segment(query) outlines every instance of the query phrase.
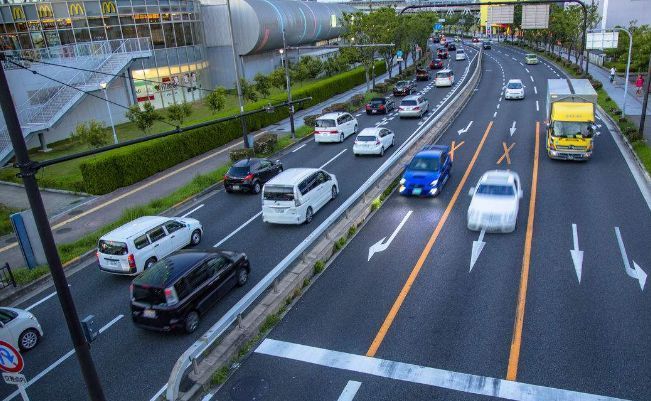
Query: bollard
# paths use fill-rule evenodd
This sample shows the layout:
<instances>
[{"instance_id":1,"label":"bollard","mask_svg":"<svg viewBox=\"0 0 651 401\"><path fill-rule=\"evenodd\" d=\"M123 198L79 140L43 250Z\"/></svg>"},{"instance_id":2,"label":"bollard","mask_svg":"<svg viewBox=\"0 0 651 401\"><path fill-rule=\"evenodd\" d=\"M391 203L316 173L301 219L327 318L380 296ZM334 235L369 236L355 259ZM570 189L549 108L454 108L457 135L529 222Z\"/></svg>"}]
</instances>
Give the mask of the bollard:
<instances>
[{"instance_id":1,"label":"bollard","mask_svg":"<svg viewBox=\"0 0 651 401\"><path fill-rule=\"evenodd\" d=\"M193 372L196 376L197 375L199 374L198 367L198 363L196 358L191 358L191 362L193 367Z\"/></svg>"},{"instance_id":2,"label":"bollard","mask_svg":"<svg viewBox=\"0 0 651 401\"><path fill-rule=\"evenodd\" d=\"M237 315L237 325L238 329L243 330L243 320L242 315L241 313Z\"/></svg>"},{"instance_id":3,"label":"bollard","mask_svg":"<svg viewBox=\"0 0 651 401\"><path fill-rule=\"evenodd\" d=\"M278 287L278 279L276 279L278 278L274 279L273 284L273 293L277 294L279 292Z\"/></svg>"}]
</instances>

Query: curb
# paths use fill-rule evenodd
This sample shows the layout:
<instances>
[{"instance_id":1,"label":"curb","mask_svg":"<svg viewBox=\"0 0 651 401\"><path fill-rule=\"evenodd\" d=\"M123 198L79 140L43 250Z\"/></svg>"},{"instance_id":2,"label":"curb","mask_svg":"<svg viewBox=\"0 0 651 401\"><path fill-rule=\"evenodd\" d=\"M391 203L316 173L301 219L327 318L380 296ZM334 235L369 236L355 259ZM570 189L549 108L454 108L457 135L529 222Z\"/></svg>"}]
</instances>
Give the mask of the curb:
<instances>
[{"instance_id":1,"label":"curb","mask_svg":"<svg viewBox=\"0 0 651 401\"><path fill-rule=\"evenodd\" d=\"M449 105L449 109L429 129L403 156L400 161L396 162L378 182L347 211L345 215L330 228L294 265L266 294L216 345L201 361L195 361L192 368L183 381L183 387L186 391L177 398L184 401L197 400L212 386L211 381L212 375L222 366L229 367L232 373L231 364L234 360L234 356L248 349L247 355L255 345L252 341L260 340L266 333L261 333L260 329L269 317L278 314L282 315L321 273L316 273L314 267L317 261L323 262L327 268L350 241L364 226L377 210L372 207L373 201L391 186L401 174L404 168L402 162L411 159L425 144L434 143L439 139L472 97L482 75L480 55L478 63L466 86ZM336 249L335 244L345 238L344 245ZM349 236L351 227L355 227L355 234Z\"/></svg>"},{"instance_id":2,"label":"curb","mask_svg":"<svg viewBox=\"0 0 651 401\"><path fill-rule=\"evenodd\" d=\"M45 188L39 187L40 192L46 192L62 194L90 197L94 197L97 195L94 195L82 192L78 192L60 189L52 188ZM6 181L1 181L0 179L0 184L17 187L24 188L24 185L17 183Z\"/></svg>"}]
</instances>

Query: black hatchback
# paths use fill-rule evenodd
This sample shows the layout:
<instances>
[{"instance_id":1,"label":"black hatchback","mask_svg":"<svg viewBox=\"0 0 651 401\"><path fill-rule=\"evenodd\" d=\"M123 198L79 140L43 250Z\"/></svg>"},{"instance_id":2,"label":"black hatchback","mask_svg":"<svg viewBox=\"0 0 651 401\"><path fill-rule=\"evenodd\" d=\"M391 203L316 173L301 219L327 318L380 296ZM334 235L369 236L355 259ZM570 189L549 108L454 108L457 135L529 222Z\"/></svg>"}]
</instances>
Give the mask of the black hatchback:
<instances>
[{"instance_id":1,"label":"black hatchback","mask_svg":"<svg viewBox=\"0 0 651 401\"><path fill-rule=\"evenodd\" d=\"M278 174L283 171L283 165L278 161L273 161L266 159L250 158L236 162L228 171L225 175L223 181L226 192L245 191L257 194L262 190L262 185Z\"/></svg>"},{"instance_id":2,"label":"black hatchback","mask_svg":"<svg viewBox=\"0 0 651 401\"><path fill-rule=\"evenodd\" d=\"M365 109L367 114L386 114L390 111L393 111L395 108L395 104L392 98L384 97L378 98L372 98L368 104L366 104Z\"/></svg>"},{"instance_id":3,"label":"black hatchback","mask_svg":"<svg viewBox=\"0 0 651 401\"><path fill-rule=\"evenodd\" d=\"M197 329L201 316L221 298L225 296L234 286L242 286L247 282L250 271L249 261L246 254L220 250L184 250L172 254L156 262L148 269L134 279L130 287L132 320L139 327L160 331L184 330L189 334Z\"/></svg>"}]
</instances>

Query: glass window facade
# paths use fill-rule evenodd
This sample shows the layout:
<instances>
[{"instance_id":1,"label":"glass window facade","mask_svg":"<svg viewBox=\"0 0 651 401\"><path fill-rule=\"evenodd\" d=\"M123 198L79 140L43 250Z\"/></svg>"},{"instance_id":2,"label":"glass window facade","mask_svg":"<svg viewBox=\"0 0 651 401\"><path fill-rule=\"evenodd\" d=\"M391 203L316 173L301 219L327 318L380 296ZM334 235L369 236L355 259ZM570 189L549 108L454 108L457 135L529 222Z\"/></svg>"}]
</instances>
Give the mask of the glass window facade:
<instances>
[{"instance_id":1,"label":"glass window facade","mask_svg":"<svg viewBox=\"0 0 651 401\"><path fill-rule=\"evenodd\" d=\"M151 102L157 108L165 107L170 104L197 100L201 98L208 87L209 78L204 45L201 39L202 23L199 0L163 0L39 1L0 0L0 50L5 51L36 49L90 42L136 38L150 38L154 55L148 59L138 59L130 66L137 102Z\"/></svg>"}]
</instances>

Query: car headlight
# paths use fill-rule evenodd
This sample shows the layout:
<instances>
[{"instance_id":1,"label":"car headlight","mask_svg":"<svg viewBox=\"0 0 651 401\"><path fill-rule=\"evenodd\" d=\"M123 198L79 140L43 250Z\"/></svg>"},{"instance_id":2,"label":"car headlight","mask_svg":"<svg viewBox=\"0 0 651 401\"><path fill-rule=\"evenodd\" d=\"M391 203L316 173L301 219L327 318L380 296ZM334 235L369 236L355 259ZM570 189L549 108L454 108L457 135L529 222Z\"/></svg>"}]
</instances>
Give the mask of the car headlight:
<instances>
[{"instance_id":1,"label":"car headlight","mask_svg":"<svg viewBox=\"0 0 651 401\"><path fill-rule=\"evenodd\" d=\"M438 179L433 180L430 184L430 186L436 186L438 182Z\"/></svg>"},{"instance_id":2,"label":"car headlight","mask_svg":"<svg viewBox=\"0 0 651 401\"><path fill-rule=\"evenodd\" d=\"M402 178L400 181L401 186L403 183L404 185L406 181L405 178Z\"/></svg>"}]
</instances>

